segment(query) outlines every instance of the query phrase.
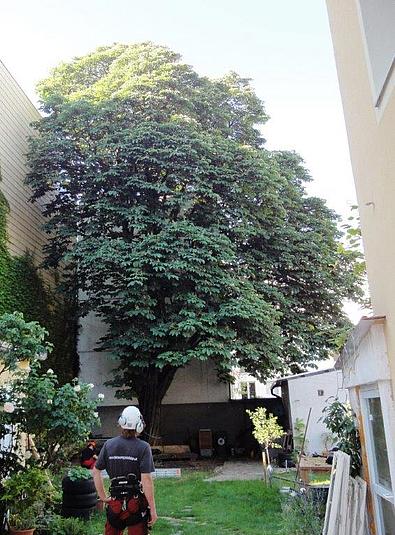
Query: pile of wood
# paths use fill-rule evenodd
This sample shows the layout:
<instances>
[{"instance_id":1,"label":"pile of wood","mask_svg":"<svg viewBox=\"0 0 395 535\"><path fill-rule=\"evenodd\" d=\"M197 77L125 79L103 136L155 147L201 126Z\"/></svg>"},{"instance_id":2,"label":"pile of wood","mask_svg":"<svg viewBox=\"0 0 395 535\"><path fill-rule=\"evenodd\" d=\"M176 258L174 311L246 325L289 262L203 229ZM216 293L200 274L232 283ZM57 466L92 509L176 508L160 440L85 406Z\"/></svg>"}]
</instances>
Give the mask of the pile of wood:
<instances>
[{"instance_id":1,"label":"pile of wood","mask_svg":"<svg viewBox=\"0 0 395 535\"><path fill-rule=\"evenodd\" d=\"M160 461L183 460L190 460L195 458L198 456L191 452L189 445L161 445L153 447L153 454L155 461Z\"/></svg>"},{"instance_id":2,"label":"pile of wood","mask_svg":"<svg viewBox=\"0 0 395 535\"><path fill-rule=\"evenodd\" d=\"M355 478L350 477L350 456L338 450L334 455L329 492L326 509L323 535L365 535L366 498L367 486L366 482L359 477Z\"/></svg>"}]
</instances>

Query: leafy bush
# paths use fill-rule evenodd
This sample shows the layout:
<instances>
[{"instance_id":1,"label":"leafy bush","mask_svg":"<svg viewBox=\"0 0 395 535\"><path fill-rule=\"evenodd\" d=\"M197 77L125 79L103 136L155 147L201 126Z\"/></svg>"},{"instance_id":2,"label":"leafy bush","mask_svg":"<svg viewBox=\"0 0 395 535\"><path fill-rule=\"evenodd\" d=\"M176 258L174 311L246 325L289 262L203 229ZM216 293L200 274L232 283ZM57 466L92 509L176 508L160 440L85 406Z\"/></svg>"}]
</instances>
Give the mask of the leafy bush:
<instances>
[{"instance_id":1,"label":"leafy bush","mask_svg":"<svg viewBox=\"0 0 395 535\"><path fill-rule=\"evenodd\" d=\"M91 471L86 468L78 466L77 466L70 468L67 473L67 475L71 481L74 481L90 479L92 478L92 474Z\"/></svg>"},{"instance_id":2,"label":"leafy bush","mask_svg":"<svg viewBox=\"0 0 395 535\"><path fill-rule=\"evenodd\" d=\"M48 526L48 532L52 535L88 535L89 531L85 523L81 520L74 518L63 518L56 515L52 519Z\"/></svg>"},{"instance_id":3,"label":"leafy bush","mask_svg":"<svg viewBox=\"0 0 395 535\"><path fill-rule=\"evenodd\" d=\"M324 504L319 502L308 495L304 494L295 493L295 495L289 497L282 503L283 515L283 530L280 535L322 535L323 524L325 513L325 508Z\"/></svg>"},{"instance_id":4,"label":"leafy bush","mask_svg":"<svg viewBox=\"0 0 395 535\"><path fill-rule=\"evenodd\" d=\"M296 418L293 426L294 430L293 437L294 449L298 456L301 452L303 455L308 448L309 441L305 437L306 423L300 418ZM303 446L303 451L301 450Z\"/></svg>"},{"instance_id":5,"label":"leafy bush","mask_svg":"<svg viewBox=\"0 0 395 535\"><path fill-rule=\"evenodd\" d=\"M23 438L23 433L27 436L26 465L59 470L72 454L76 453L89 435L93 427L98 424L97 406L102 397L92 399L91 392L93 385L81 383L76 379L61 386L56 375L51 369L44 374L41 369L41 362L51 350L51 345L46 342L47 331L35 322L26 322L20 313L4 314L0 319L0 374L12 372L12 380L0 383L0 440L7 438L10 447L0 450L0 480L21 469L25 464L17 453L15 446Z\"/></svg>"},{"instance_id":6,"label":"leafy bush","mask_svg":"<svg viewBox=\"0 0 395 535\"><path fill-rule=\"evenodd\" d=\"M31 507L38 501L45 503L52 501L55 491L53 487L49 476L47 472L38 468L31 468L14 474L3 482L3 487L4 491L0 499L12 503L18 503L18 507Z\"/></svg>"},{"instance_id":7,"label":"leafy bush","mask_svg":"<svg viewBox=\"0 0 395 535\"><path fill-rule=\"evenodd\" d=\"M362 463L361 454L361 448L359 434L355 420L355 416L349 403L341 403L337 398L330 404L324 408L323 412L324 416L322 420L327 427L337 438L337 447L342 451L351 456L351 461L350 472L353 477L359 475Z\"/></svg>"},{"instance_id":8,"label":"leafy bush","mask_svg":"<svg viewBox=\"0 0 395 535\"><path fill-rule=\"evenodd\" d=\"M20 530L27 530L32 529L37 527L37 524L42 513L42 509L38 506L32 507L22 508L15 512L10 512L9 522L10 526L15 529Z\"/></svg>"},{"instance_id":9,"label":"leafy bush","mask_svg":"<svg viewBox=\"0 0 395 535\"><path fill-rule=\"evenodd\" d=\"M10 512L10 525L18 529L28 529L36 527L44 513L47 507L51 506L55 500L56 492L51 482L47 472L38 468L32 468L13 474L3 482L3 493L0 499L8 505Z\"/></svg>"}]
</instances>

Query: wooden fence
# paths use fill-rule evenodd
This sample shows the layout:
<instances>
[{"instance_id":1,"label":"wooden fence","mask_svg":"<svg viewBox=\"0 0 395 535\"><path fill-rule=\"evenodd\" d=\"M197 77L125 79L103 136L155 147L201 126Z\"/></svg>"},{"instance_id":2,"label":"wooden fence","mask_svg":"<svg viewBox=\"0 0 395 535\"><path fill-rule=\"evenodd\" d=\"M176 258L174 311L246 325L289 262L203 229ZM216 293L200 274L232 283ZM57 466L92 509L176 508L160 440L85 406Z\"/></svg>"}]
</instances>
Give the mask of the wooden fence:
<instances>
[{"instance_id":1,"label":"wooden fence","mask_svg":"<svg viewBox=\"0 0 395 535\"><path fill-rule=\"evenodd\" d=\"M344 453L339 451L334 454L329 493L328 496L324 526L323 535L365 535L366 531L365 522L367 483L359 477L355 478L350 477L350 457Z\"/></svg>"}]
</instances>

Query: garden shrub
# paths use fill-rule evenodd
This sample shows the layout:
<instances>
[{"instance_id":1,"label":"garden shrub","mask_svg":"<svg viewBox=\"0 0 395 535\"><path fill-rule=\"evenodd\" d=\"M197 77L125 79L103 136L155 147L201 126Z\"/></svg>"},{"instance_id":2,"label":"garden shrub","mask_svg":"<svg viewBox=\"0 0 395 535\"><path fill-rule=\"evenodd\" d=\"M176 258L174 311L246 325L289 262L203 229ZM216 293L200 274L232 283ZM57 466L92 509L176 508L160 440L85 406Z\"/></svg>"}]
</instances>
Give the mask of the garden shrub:
<instances>
[{"instance_id":1,"label":"garden shrub","mask_svg":"<svg viewBox=\"0 0 395 535\"><path fill-rule=\"evenodd\" d=\"M74 518L63 518L55 514L52 518L48 526L48 532L52 535L87 535L89 532L86 524L81 520Z\"/></svg>"},{"instance_id":2,"label":"garden shrub","mask_svg":"<svg viewBox=\"0 0 395 535\"><path fill-rule=\"evenodd\" d=\"M0 315L0 359L3 364L0 368L0 377L5 372L12 372L12 379L0 385L0 440L12 434L9 448L3 448L0 452L0 480L16 471L23 469L23 465L50 469L54 471L61 469L63 464L68 462L72 454L76 453L99 421L96 410L102 396L92 398L91 392L93 384L79 383L76 378L70 383L60 384L55 373L50 369L43 373L41 361L52 348L46 341L47 331L36 322L26 322L21 313ZM11 443L18 444L24 432L27 437L25 463L16 454L16 450Z\"/></svg>"},{"instance_id":3,"label":"garden shrub","mask_svg":"<svg viewBox=\"0 0 395 535\"><path fill-rule=\"evenodd\" d=\"M354 477L360 474L362 464L361 451L361 447L359 433L356 423L356 417L349 403L341 403L338 399L334 399L334 401L324 408L323 413L322 422L326 425L329 430L337 439L337 447L342 451L351 457L350 474Z\"/></svg>"},{"instance_id":4,"label":"garden shrub","mask_svg":"<svg viewBox=\"0 0 395 535\"><path fill-rule=\"evenodd\" d=\"M325 515L325 505L307 494L296 493L290 496L282 502L283 516L283 530L280 535L322 535L323 523Z\"/></svg>"}]
</instances>

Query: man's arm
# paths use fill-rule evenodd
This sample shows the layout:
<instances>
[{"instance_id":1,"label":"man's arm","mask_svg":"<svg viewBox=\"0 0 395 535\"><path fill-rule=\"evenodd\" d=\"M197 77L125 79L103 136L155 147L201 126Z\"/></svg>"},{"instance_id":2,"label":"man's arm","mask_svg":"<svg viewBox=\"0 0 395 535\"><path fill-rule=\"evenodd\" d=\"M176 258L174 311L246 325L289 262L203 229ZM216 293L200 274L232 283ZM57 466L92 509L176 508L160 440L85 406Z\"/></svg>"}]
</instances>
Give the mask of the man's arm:
<instances>
[{"instance_id":1,"label":"man's arm","mask_svg":"<svg viewBox=\"0 0 395 535\"><path fill-rule=\"evenodd\" d=\"M147 499L150 508L151 518L148 524L149 526L153 526L156 521L158 517L157 515L155 502L154 491L154 486L152 477L151 473L144 473L140 475L143 488L143 491Z\"/></svg>"},{"instance_id":2,"label":"man's arm","mask_svg":"<svg viewBox=\"0 0 395 535\"><path fill-rule=\"evenodd\" d=\"M93 469L93 477L96 490L100 500L104 502L108 502L112 499L108 497L107 498L106 493L104 487L102 475L100 470L95 467Z\"/></svg>"}]
</instances>

